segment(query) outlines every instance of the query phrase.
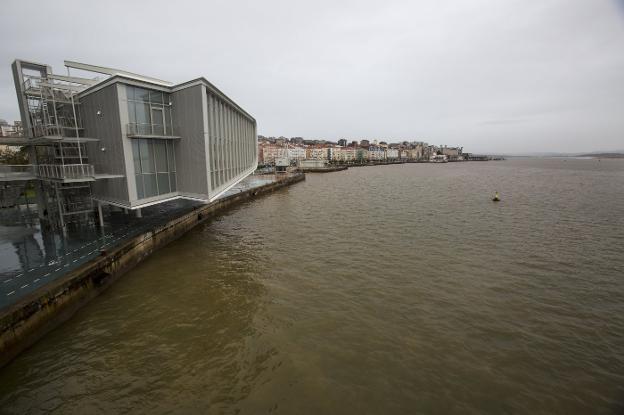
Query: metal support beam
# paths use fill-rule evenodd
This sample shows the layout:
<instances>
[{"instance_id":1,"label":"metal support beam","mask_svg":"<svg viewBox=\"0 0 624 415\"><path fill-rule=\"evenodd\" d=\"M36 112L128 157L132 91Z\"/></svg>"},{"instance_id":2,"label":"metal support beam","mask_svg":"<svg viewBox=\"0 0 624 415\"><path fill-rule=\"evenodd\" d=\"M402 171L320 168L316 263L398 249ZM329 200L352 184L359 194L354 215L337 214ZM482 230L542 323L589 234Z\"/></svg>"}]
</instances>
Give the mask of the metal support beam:
<instances>
[{"instance_id":1,"label":"metal support beam","mask_svg":"<svg viewBox=\"0 0 624 415\"><path fill-rule=\"evenodd\" d=\"M63 81L85 85L89 85L90 86L95 84L99 82L101 82L97 80L72 76L68 76L53 74L48 74L46 78L51 79Z\"/></svg>"},{"instance_id":2,"label":"metal support beam","mask_svg":"<svg viewBox=\"0 0 624 415\"><path fill-rule=\"evenodd\" d=\"M97 204L98 206L98 214L99 224L102 229L104 227L104 223L102 209L102 204L99 200Z\"/></svg>"},{"instance_id":3,"label":"metal support beam","mask_svg":"<svg viewBox=\"0 0 624 415\"><path fill-rule=\"evenodd\" d=\"M64 65L69 68L72 68L92 72L104 74L112 76L116 75L120 75L145 81L154 83L158 83L169 86L173 86L173 83L155 78L145 76L126 71L116 69L93 65L70 61L65 60Z\"/></svg>"}]
</instances>

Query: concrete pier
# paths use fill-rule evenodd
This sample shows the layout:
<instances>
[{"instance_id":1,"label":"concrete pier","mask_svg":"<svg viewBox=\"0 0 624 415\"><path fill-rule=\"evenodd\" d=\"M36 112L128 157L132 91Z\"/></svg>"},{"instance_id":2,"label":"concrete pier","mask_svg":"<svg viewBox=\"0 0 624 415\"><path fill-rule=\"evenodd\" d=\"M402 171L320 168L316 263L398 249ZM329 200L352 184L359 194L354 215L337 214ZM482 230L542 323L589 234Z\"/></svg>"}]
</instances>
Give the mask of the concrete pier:
<instances>
[{"instance_id":1,"label":"concrete pier","mask_svg":"<svg viewBox=\"0 0 624 415\"><path fill-rule=\"evenodd\" d=\"M7 364L19 354L72 316L81 308L111 285L124 274L160 248L175 240L199 224L227 209L254 198L271 193L279 189L304 180L305 174L296 174L265 185L236 193L203 206L123 242L106 250L101 250L101 255L37 290L2 311L0 315L0 368Z\"/></svg>"}]
</instances>

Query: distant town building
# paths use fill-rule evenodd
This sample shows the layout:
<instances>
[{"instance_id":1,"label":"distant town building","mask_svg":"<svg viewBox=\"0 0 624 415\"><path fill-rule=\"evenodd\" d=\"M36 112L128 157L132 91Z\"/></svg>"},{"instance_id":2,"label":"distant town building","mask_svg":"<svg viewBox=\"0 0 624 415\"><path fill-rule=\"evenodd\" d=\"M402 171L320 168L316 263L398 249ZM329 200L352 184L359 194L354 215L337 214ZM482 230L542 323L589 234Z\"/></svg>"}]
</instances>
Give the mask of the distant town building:
<instances>
[{"instance_id":1,"label":"distant town building","mask_svg":"<svg viewBox=\"0 0 624 415\"><path fill-rule=\"evenodd\" d=\"M330 157L329 158L332 162L345 163L351 163L355 161L357 157L357 152L356 148L352 147L335 147L329 149L329 153Z\"/></svg>"},{"instance_id":2,"label":"distant town building","mask_svg":"<svg viewBox=\"0 0 624 415\"><path fill-rule=\"evenodd\" d=\"M296 146L289 146L288 151L288 157L292 160L302 160L306 159L306 149L302 147Z\"/></svg>"},{"instance_id":3,"label":"distant town building","mask_svg":"<svg viewBox=\"0 0 624 415\"><path fill-rule=\"evenodd\" d=\"M368 150L368 160L373 161L381 161L386 159L385 151L386 150L378 146L370 146Z\"/></svg>"},{"instance_id":4,"label":"distant town building","mask_svg":"<svg viewBox=\"0 0 624 415\"><path fill-rule=\"evenodd\" d=\"M328 148L324 147L309 147L306 151L306 159L325 160L329 159L328 158Z\"/></svg>"},{"instance_id":5,"label":"distant town building","mask_svg":"<svg viewBox=\"0 0 624 415\"><path fill-rule=\"evenodd\" d=\"M275 164L277 159L289 158L288 150L285 146L281 145L271 144L267 144L263 145L260 145L259 157L259 161L263 164Z\"/></svg>"},{"instance_id":6,"label":"distant town building","mask_svg":"<svg viewBox=\"0 0 624 415\"><path fill-rule=\"evenodd\" d=\"M395 160L399 159L399 150L394 148L388 148L386 151L386 156L388 160Z\"/></svg>"},{"instance_id":7,"label":"distant town building","mask_svg":"<svg viewBox=\"0 0 624 415\"><path fill-rule=\"evenodd\" d=\"M21 121L16 121L11 125L5 119L0 119L0 137L19 137L22 135L21 126Z\"/></svg>"}]
</instances>

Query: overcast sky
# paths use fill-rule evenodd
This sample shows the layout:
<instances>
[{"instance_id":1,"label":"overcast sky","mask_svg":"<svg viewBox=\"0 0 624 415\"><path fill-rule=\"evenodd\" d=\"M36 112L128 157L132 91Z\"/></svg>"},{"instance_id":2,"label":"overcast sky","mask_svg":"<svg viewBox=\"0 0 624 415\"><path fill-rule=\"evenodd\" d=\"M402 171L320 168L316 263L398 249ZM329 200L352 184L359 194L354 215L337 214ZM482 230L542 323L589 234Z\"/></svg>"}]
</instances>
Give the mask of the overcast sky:
<instances>
[{"instance_id":1,"label":"overcast sky","mask_svg":"<svg viewBox=\"0 0 624 415\"><path fill-rule=\"evenodd\" d=\"M462 145L466 151L494 153L609 150L624 149L624 0L482 0L460 1L433 0L407 1L372 0L342 1L181 1L3 1L0 50L0 118L19 119L10 65L15 58L51 63L55 72L65 74L64 59L123 69L176 82L204 76L257 118L259 134L338 139L424 140L436 144Z\"/></svg>"}]
</instances>

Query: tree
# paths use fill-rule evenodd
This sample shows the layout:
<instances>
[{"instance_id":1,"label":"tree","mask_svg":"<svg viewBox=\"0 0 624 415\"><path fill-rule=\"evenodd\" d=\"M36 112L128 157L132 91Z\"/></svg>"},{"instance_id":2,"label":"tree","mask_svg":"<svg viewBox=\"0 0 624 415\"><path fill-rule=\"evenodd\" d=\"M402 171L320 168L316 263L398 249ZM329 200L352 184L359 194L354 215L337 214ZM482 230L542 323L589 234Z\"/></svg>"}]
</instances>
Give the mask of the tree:
<instances>
[{"instance_id":1,"label":"tree","mask_svg":"<svg viewBox=\"0 0 624 415\"><path fill-rule=\"evenodd\" d=\"M9 147L0 150L0 163L3 164L14 165L18 165L29 164L29 160L28 153L25 147L20 147L19 150L14 150L16 149Z\"/></svg>"}]
</instances>

